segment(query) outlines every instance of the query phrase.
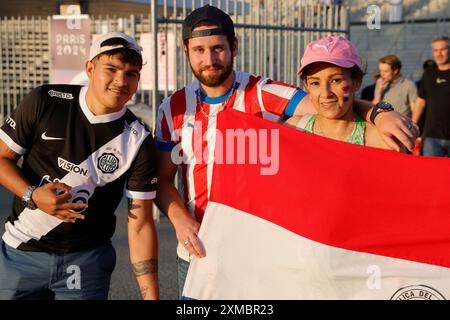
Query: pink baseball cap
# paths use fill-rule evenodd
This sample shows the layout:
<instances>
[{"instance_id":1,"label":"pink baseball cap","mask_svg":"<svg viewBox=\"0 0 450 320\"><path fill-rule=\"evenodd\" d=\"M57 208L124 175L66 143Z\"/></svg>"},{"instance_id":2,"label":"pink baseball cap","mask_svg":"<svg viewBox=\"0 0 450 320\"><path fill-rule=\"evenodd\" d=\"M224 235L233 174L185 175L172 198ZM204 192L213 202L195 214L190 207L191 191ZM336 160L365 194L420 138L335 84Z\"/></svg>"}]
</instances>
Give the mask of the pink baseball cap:
<instances>
[{"instance_id":1,"label":"pink baseball cap","mask_svg":"<svg viewBox=\"0 0 450 320\"><path fill-rule=\"evenodd\" d=\"M326 62L345 68L350 68L356 65L362 70L361 61L357 50L350 41L340 36L332 36L313 41L308 44L301 60L301 65L298 71L299 76L303 69L310 64L317 62Z\"/></svg>"}]
</instances>

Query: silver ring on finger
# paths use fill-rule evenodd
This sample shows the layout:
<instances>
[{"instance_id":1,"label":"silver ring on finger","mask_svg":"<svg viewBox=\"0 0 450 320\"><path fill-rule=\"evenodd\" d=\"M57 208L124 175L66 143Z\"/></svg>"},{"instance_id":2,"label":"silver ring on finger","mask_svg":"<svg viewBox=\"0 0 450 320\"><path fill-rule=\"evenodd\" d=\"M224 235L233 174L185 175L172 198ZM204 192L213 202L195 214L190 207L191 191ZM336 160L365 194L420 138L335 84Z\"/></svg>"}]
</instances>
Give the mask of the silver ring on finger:
<instances>
[{"instance_id":1,"label":"silver ring on finger","mask_svg":"<svg viewBox=\"0 0 450 320\"><path fill-rule=\"evenodd\" d=\"M188 245L189 244L189 240L185 240L184 243L184 245Z\"/></svg>"}]
</instances>

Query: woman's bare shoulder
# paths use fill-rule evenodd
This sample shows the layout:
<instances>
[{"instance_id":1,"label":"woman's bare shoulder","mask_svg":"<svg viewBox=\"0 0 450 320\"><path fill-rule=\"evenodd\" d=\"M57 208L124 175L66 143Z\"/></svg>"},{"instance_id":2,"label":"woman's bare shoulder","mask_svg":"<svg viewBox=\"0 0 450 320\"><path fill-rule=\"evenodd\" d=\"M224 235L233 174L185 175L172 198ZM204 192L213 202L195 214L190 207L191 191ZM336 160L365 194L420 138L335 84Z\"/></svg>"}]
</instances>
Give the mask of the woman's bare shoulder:
<instances>
[{"instance_id":1,"label":"woman's bare shoulder","mask_svg":"<svg viewBox=\"0 0 450 320\"><path fill-rule=\"evenodd\" d=\"M284 124L290 127L297 128L297 126L302 117L303 116L295 115L286 120L283 124Z\"/></svg>"}]
</instances>

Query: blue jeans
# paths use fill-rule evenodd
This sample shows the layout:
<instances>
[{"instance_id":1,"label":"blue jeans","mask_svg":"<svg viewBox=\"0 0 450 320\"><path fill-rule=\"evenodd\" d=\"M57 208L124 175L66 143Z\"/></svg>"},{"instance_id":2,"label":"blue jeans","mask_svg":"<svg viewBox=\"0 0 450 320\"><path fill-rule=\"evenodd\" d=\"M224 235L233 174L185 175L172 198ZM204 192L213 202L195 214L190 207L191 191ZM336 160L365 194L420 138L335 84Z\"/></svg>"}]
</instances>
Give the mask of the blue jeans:
<instances>
[{"instance_id":1,"label":"blue jeans","mask_svg":"<svg viewBox=\"0 0 450 320\"><path fill-rule=\"evenodd\" d=\"M88 250L73 253L59 254L18 250L9 246L2 241L0 251L0 300L55 300L107 300L111 276L116 262L116 256L115 249L110 245L101 246Z\"/></svg>"},{"instance_id":2,"label":"blue jeans","mask_svg":"<svg viewBox=\"0 0 450 320\"><path fill-rule=\"evenodd\" d=\"M184 260L179 257L178 256L176 262L177 260L178 278L178 288L179 298L181 301L184 286L186 279L189 266L190 263Z\"/></svg>"},{"instance_id":3,"label":"blue jeans","mask_svg":"<svg viewBox=\"0 0 450 320\"><path fill-rule=\"evenodd\" d=\"M424 140L423 149L423 154L424 156L445 157L450 157L450 140L426 137Z\"/></svg>"}]
</instances>

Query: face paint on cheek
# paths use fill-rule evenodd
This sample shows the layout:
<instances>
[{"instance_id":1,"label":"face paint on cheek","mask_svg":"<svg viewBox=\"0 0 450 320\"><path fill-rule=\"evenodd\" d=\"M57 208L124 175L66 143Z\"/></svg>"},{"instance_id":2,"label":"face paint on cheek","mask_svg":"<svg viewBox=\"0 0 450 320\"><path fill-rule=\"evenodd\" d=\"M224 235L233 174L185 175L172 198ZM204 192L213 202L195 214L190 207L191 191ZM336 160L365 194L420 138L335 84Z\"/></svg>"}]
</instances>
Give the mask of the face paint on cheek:
<instances>
[{"instance_id":1,"label":"face paint on cheek","mask_svg":"<svg viewBox=\"0 0 450 320\"><path fill-rule=\"evenodd\" d=\"M343 85L342 90L344 93L344 102L348 101L349 99L349 95L348 90L349 92L349 86L344 86Z\"/></svg>"}]
</instances>

